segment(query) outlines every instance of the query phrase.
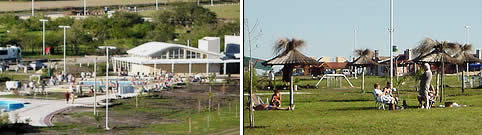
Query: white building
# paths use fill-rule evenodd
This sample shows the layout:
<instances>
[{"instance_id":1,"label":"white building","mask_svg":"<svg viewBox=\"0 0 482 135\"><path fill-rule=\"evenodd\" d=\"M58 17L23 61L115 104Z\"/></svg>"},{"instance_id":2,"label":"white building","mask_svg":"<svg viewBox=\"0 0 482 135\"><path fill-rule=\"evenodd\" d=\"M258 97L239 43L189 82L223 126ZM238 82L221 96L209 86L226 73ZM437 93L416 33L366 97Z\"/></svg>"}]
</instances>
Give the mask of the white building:
<instances>
[{"instance_id":1,"label":"white building","mask_svg":"<svg viewBox=\"0 0 482 135\"><path fill-rule=\"evenodd\" d=\"M161 42L149 42L138 46L127 51L128 55L127 56L113 57L112 61L114 68L114 72L128 72L129 75L167 73L185 73L189 74L202 73L210 73L227 74L225 73L239 74L240 59L228 57L224 54L220 52L220 37L206 37L199 40L198 48L191 47L183 45ZM236 44L228 38L230 44ZM239 55L239 38L238 40L238 55Z\"/></svg>"}]
</instances>

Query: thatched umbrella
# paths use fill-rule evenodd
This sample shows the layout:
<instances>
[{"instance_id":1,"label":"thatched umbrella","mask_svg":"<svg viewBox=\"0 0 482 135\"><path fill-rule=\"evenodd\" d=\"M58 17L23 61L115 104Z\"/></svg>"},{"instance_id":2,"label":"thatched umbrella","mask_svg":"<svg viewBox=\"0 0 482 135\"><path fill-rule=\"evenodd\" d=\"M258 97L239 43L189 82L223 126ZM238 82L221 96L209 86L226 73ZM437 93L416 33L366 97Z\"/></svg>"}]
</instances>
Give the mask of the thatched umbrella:
<instances>
[{"instance_id":1,"label":"thatched umbrella","mask_svg":"<svg viewBox=\"0 0 482 135\"><path fill-rule=\"evenodd\" d=\"M277 56L269 60L262 64L269 65L284 65L282 70L283 74L283 78L282 80L286 82L290 82L290 109L294 108L293 107L293 87L292 74L294 66L299 65L315 65L319 64L319 62L313 59L302 54L298 49L305 46L305 42L303 40L292 38L293 39L286 38L278 40L275 44L274 49L274 53L278 54Z\"/></svg>"},{"instance_id":2,"label":"thatched umbrella","mask_svg":"<svg viewBox=\"0 0 482 135\"><path fill-rule=\"evenodd\" d=\"M482 62L480 59L475 57L471 54L468 52L472 51L472 45L470 44L464 44L466 45L461 45L459 50L455 57L458 61L461 61L458 63L464 64ZM462 70L462 79L461 83L462 87L462 93L463 93L465 88L464 81L465 81L464 76L464 70Z\"/></svg>"},{"instance_id":3,"label":"thatched umbrella","mask_svg":"<svg viewBox=\"0 0 482 135\"><path fill-rule=\"evenodd\" d=\"M441 103L443 99L444 89L443 83L444 81L444 69L445 63L455 64L460 63L460 59L453 57L455 54L459 52L460 48L460 44L444 41L440 42L440 41L429 39L431 38L425 38L420 44L414 51L417 57L412 60L412 61L416 62L425 63L429 63L439 65L441 65L442 74L441 77L442 84L440 101ZM439 68L437 71L437 86L435 87L439 88L439 74L440 66L438 66Z\"/></svg>"},{"instance_id":4,"label":"thatched umbrella","mask_svg":"<svg viewBox=\"0 0 482 135\"><path fill-rule=\"evenodd\" d=\"M362 80L361 89L363 93L364 91L364 84L365 80L364 78L365 70L364 68L369 66L378 65L378 63L375 59L374 61L374 52L369 49L363 49L365 50L359 49L358 48L355 52L357 56L360 56L351 63L350 64L354 66L358 66L363 67L362 70Z\"/></svg>"}]
</instances>

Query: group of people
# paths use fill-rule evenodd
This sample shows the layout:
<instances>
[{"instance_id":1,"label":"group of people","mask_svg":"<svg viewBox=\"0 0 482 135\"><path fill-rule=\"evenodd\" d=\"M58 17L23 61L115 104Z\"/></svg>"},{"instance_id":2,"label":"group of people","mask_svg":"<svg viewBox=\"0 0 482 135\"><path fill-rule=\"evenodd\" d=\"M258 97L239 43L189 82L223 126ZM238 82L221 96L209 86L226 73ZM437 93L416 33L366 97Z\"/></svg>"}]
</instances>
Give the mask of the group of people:
<instances>
[{"instance_id":1,"label":"group of people","mask_svg":"<svg viewBox=\"0 0 482 135\"><path fill-rule=\"evenodd\" d=\"M431 67L430 64L426 63L423 66L424 72L420 77L420 85L419 94L417 98L419 102L420 108L424 109L430 109L433 104L434 104L436 99L438 95L438 91L431 85L432 77ZM396 89L391 87L391 83L387 81L387 85L385 88L381 89L380 90L380 86L377 82L374 86L373 94L376 99L376 101L381 103L390 105L392 109L396 109L395 108L398 103L398 99L392 95L392 92L397 90Z\"/></svg>"},{"instance_id":2,"label":"group of people","mask_svg":"<svg viewBox=\"0 0 482 135\"><path fill-rule=\"evenodd\" d=\"M274 90L272 96L271 94L271 99L269 103L266 104L262 102L261 98L258 97L253 94L251 97L251 98L250 102L247 103L250 104L253 102L253 109L258 111L261 110L289 110L289 108L282 108L281 105L281 95L279 91L280 90Z\"/></svg>"},{"instance_id":3,"label":"group of people","mask_svg":"<svg viewBox=\"0 0 482 135\"><path fill-rule=\"evenodd\" d=\"M373 96L374 96L376 101L381 103L390 105L391 108L389 109L395 110L396 104L398 104L398 99L392 95L393 91L396 91L396 89L392 87L390 82L387 82L387 86L382 89L380 89L380 84L376 83L377 84L374 84Z\"/></svg>"}]
</instances>

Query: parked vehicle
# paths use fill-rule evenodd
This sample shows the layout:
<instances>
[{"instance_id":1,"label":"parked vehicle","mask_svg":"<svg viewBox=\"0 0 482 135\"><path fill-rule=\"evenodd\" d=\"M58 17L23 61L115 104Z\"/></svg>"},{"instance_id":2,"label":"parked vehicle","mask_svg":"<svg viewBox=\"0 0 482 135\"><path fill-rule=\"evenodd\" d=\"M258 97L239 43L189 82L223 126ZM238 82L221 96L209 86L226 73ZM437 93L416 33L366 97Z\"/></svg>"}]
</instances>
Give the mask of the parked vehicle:
<instances>
[{"instance_id":1,"label":"parked vehicle","mask_svg":"<svg viewBox=\"0 0 482 135\"><path fill-rule=\"evenodd\" d=\"M0 47L0 60L9 61L20 61L21 57L21 48L16 46L10 46L6 47Z\"/></svg>"},{"instance_id":2,"label":"parked vehicle","mask_svg":"<svg viewBox=\"0 0 482 135\"><path fill-rule=\"evenodd\" d=\"M8 91L13 90L15 90L21 88L21 82L19 81L8 81L4 84L6 84L6 87Z\"/></svg>"},{"instance_id":3,"label":"parked vehicle","mask_svg":"<svg viewBox=\"0 0 482 135\"><path fill-rule=\"evenodd\" d=\"M29 64L30 68L34 69L32 68L34 68L38 70L39 69L41 69L47 67L44 63L38 60L36 61L35 61Z\"/></svg>"}]
</instances>

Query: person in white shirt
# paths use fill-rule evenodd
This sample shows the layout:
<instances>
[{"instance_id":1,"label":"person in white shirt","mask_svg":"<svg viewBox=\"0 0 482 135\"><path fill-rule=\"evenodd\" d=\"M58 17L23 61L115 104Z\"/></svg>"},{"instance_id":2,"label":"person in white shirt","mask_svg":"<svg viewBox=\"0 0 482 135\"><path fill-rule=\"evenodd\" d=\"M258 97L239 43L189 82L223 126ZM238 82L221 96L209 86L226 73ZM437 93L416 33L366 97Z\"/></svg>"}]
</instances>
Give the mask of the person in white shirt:
<instances>
[{"instance_id":1,"label":"person in white shirt","mask_svg":"<svg viewBox=\"0 0 482 135\"><path fill-rule=\"evenodd\" d=\"M377 83L374 85L373 96L376 98L377 102L381 102L385 104L389 104L390 105L392 110L395 110L395 99L393 97L387 96L387 94L385 90L384 91L380 90L380 85Z\"/></svg>"}]
</instances>

